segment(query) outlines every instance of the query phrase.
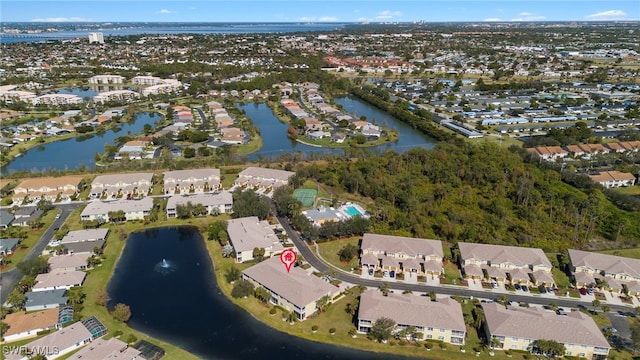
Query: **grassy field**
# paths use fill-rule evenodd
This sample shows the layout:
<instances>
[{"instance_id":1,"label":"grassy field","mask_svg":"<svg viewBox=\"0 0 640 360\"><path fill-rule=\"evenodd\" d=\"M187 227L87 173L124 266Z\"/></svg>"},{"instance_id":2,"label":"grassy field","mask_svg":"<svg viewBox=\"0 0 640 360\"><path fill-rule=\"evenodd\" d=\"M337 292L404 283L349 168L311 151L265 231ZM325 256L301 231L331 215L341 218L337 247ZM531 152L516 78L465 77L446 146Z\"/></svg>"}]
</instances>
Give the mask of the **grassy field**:
<instances>
[{"instance_id":1,"label":"grassy field","mask_svg":"<svg viewBox=\"0 0 640 360\"><path fill-rule=\"evenodd\" d=\"M600 253L613 255L618 256L640 259L640 248L628 248L626 249L617 249L611 250L599 251Z\"/></svg>"},{"instance_id":2,"label":"grassy field","mask_svg":"<svg viewBox=\"0 0 640 360\"><path fill-rule=\"evenodd\" d=\"M619 192L623 194L630 195L640 195L640 186L632 186L630 187L623 187L614 189L614 191Z\"/></svg>"},{"instance_id":3,"label":"grassy field","mask_svg":"<svg viewBox=\"0 0 640 360\"><path fill-rule=\"evenodd\" d=\"M321 243L318 244L320 254L324 260L337 267L346 271L351 271L353 267L358 269L359 265L358 256L354 257L350 262L346 263L341 261L338 255L338 251L348 244L352 244L359 248L359 242L362 237L354 237L348 238L335 240Z\"/></svg>"}]
</instances>

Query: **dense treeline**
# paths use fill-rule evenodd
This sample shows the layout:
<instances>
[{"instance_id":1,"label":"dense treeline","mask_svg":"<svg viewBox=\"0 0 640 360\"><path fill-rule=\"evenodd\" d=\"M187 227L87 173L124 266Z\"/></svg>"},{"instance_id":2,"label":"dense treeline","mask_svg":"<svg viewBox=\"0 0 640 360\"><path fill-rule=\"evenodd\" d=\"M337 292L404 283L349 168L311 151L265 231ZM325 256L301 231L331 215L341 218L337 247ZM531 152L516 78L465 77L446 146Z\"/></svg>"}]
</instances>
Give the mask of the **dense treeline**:
<instances>
[{"instance_id":1,"label":"dense treeline","mask_svg":"<svg viewBox=\"0 0 640 360\"><path fill-rule=\"evenodd\" d=\"M302 166L296 171L300 178L311 178L338 189L357 194L372 200L375 204L369 209L373 216L372 230L376 232L440 239L454 242L463 241L540 247L550 252L570 248L593 248L634 245L640 238L640 213L621 210L607 200L600 188L594 186L577 189L562 181L561 174L553 169L543 169L523 161L524 151L515 149L505 149L493 144L476 145L459 142L455 144L441 143L432 150L414 149L402 154L388 152L381 156L372 155L354 160L337 157L331 158L327 163Z\"/></svg>"},{"instance_id":2,"label":"dense treeline","mask_svg":"<svg viewBox=\"0 0 640 360\"><path fill-rule=\"evenodd\" d=\"M366 86L360 88L355 87L351 89L351 93L361 99L377 107L425 134L442 141L447 141L455 137L451 132L438 128L431 118L429 113L421 109L416 113L409 110L410 104L403 100L399 100L394 103L388 101L388 92L372 87Z\"/></svg>"}]
</instances>

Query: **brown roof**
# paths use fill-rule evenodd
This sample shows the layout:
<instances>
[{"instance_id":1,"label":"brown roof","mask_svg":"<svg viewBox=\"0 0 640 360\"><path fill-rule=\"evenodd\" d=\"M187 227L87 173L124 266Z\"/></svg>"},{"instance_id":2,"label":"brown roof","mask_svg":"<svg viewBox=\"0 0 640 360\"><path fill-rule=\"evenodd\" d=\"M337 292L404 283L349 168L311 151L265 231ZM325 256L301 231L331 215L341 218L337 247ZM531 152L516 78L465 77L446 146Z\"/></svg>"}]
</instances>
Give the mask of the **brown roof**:
<instances>
[{"instance_id":1,"label":"brown roof","mask_svg":"<svg viewBox=\"0 0 640 360\"><path fill-rule=\"evenodd\" d=\"M382 317L387 317L393 320L398 324L429 327L462 331L466 331L461 305L456 301L448 297L442 297L437 299L437 301L431 301L429 297L418 296L411 294L403 294L389 293L386 297L379 290L368 290L362 293L360 300L358 314L359 319L374 321Z\"/></svg>"},{"instance_id":2,"label":"brown roof","mask_svg":"<svg viewBox=\"0 0 640 360\"><path fill-rule=\"evenodd\" d=\"M27 179L21 182L16 188L23 188L28 190L26 191L37 191L40 189L45 187L50 188L55 188L62 187L70 185L76 186L80 183L84 176L64 176L62 177L51 177L33 178Z\"/></svg>"},{"instance_id":3,"label":"brown roof","mask_svg":"<svg viewBox=\"0 0 640 360\"><path fill-rule=\"evenodd\" d=\"M497 303L483 303L485 318L491 335L496 336L515 337L536 340L542 339L553 340L566 344L575 344L610 348L609 344L592 318L579 311L572 311L567 316L559 315L552 311L548 311L538 307L529 307L531 308L505 306Z\"/></svg>"},{"instance_id":4,"label":"brown roof","mask_svg":"<svg viewBox=\"0 0 640 360\"><path fill-rule=\"evenodd\" d=\"M598 182L618 181L625 180L635 180L635 176L630 173L625 173L617 171L604 171L594 175L588 175L593 181Z\"/></svg>"},{"instance_id":5,"label":"brown roof","mask_svg":"<svg viewBox=\"0 0 640 360\"><path fill-rule=\"evenodd\" d=\"M48 328L54 326L58 323L59 308L53 308L40 311L27 313L23 312L18 312L6 315L5 319L2 321L9 326L8 330L4 333L4 336L19 334L27 331Z\"/></svg>"}]
</instances>

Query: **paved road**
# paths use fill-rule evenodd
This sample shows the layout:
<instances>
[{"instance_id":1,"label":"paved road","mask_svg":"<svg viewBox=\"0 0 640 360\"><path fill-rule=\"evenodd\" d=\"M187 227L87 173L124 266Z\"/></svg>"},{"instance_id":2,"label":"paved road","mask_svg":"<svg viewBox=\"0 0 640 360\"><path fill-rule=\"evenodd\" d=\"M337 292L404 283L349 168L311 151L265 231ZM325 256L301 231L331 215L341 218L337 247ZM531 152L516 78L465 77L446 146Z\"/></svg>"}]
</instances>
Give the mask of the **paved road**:
<instances>
[{"instance_id":1,"label":"paved road","mask_svg":"<svg viewBox=\"0 0 640 360\"><path fill-rule=\"evenodd\" d=\"M485 291L474 290L457 286L434 286L423 284L402 283L400 282L391 281L386 282L391 290L409 290L413 292L428 292L433 291L439 294L494 299L506 294L498 292L489 289ZM301 238L297 231L293 230L287 218L282 217L278 217L278 219L300 253L309 264L319 271L325 273L329 270L330 266L317 257L315 253L311 249ZM591 309L593 308L590 301L573 298L550 298L533 295L528 295L512 294L507 294L509 301L546 305L554 303L560 307L573 308L581 306ZM376 288L381 286L386 281L370 279L365 279L360 277L343 271L334 267L330 267L335 270L336 278L342 281L358 285L362 285ZM621 311L628 312L632 308L620 305L607 304L613 312Z\"/></svg>"},{"instance_id":2,"label":"paved road","mask_svg":"<svg viewBox=\"0 0 640 360\"><path fill-rule=\"evenodd\" d=\"M62 226L69 216L71 212L81 205L80 203L70 203L68 204L55 205L55 207L61 211L59 218L55 219L52 223L46 230L36 244L32 247L30 251L26 256L24 260L29 260L39 256L53 237L55 229L56 229ZM7 296L11 293L16 283L22 278L23 274L15 267L10 270L4 272L0 272L0 304L3 304L6 300Z\"/></svg>"}]
</instances>

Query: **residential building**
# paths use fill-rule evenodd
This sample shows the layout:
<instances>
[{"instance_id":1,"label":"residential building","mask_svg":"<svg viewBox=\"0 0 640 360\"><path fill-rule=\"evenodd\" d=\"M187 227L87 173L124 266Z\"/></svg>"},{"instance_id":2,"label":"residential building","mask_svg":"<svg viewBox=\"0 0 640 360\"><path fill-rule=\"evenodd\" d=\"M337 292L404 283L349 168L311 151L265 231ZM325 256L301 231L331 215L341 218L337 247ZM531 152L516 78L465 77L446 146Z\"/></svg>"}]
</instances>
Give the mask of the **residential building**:
<instances>
[{"instance_id":1,"label":"residential building","mask_svg":"<svg viewBox=\"0 0 640 360\"><path fill-rule=\"evenodd\" d=\"M360 261L363 268L363 273L367 272L372 273L379 270L383 272L383 276L394 278L401 274L408 277L416 277L420 275L439 275L443 273L443 251L441 241L419 238L410 238L406 237L365 233L362 240L361 247L361 257Z\"/></svg>"},{"instance_id":2,"label":"residential building","mask_svg":"<svg viewBox=\"0 0 640 360\"><path fill-rule=\"evenodd\" d=\"M562 315L555 312L538 307L518 307L506 306L496 303L483 303L482 307L484 311L487 337L497 339L499 344L495 349L534 351L536 340L553 340L564 345L566 353L562 355L599 360L605 360L610 350L610 345L592 318L580 311L573 311Z\"/></svg>"},{"instance_id":3,"label":"residential building","mask_svg":"<svg viewBox=\"0 0 640 360\"><path fill-rule=\"evenodd\" d=\"M68 360L83 360L90 359L117 360L115 359L132 360L145 359L142 355L140 351L132 347L128 347L128 344L114 337L107 340L101 338L97 339L90 344L69 357Z\"/></svg>"},{"instance_id":4,"label":"residential building","mask_svg":"<svg viewBox=\"0 0 640 360\"><path fill-rule=\"evenodd\" d=\"M563 158L569 155L568 151L559 146L540 146L542 147L528 148L527 150L528 152L535 153L543 159L549 161Z\"/></svg>"},{"instance_id":5,"label":"residential building","mask_svg":"<svg viewBox=\"0 0 640 360\"><path fill-rule=\"evenodd\" d=\"M134 91L128 90L114 90L110 91L102 92L93 97L93 102L97 103L114 102L128 102L135 99L139 98L140 94Z\"/></svg>"},{"instance_id":6,"label":"residential building","mask_svg":"<svg viewBox=\"0 0 640 360\"><path fill-rule=\"evenodd\" d=\"M22 204L26 201L27 203L34 202L44 199L54 202L69 201L72 197L78 193L78 187L84 177L81 176L65 176L61 177L54 177L32 178L24 180L13 189L13 204Z\"/></svg>"},{"instance_id":7,"label":"residential building","mask_svg":"<svg viewBox=\"0 0 640 360\"><path fill-rule=\"evenodd\" d=\"M42 216L43 212L42 210L38 209L38 207L34 205L35 206L23 206L18 209L14 212L14 220L11 225L18 226L24 226L22 227L29 226L33 222L37 221Z\"/></svg>"},{"instance_id":8,"label":"residential building","mask_svg":"<svg viewBox=\"0 0 640 360\"><path fill-rule=\"evenodd\" d=\"M319 227L328 222L337 222L346 220L350 218L349 216L345 214L341 211L332 207L319 206L319 208L302 211L302 213L314 226Z\"/></svg>"},{"instance_id":9,"label":"residential building","mask_svg":"<svg viewBox=\"0 0 640 360\"><path fill-rule=\"evenodd\" d=\"M174 195L175 194L186 194L212 192L219 191L221 187L220 169L208 168L206 169L202 169L180 170L164 172L164 179L163 190L164 194Z\"/></svg>"},{"instance_id":10,"label":"residential building","mask_svg":"<svg viewBox=\"0 0 640 360\"><path fill-rule=\"evenodd\" d=\"M396 324L394 333L412 327L422 335L418 340L431 339L457 345L464 345L466 330L461 305L451 297L438 296L435 301L431 301L430 297L419 296L411 294L404 294L390 293L386 296L376 289L365 290L361 295L359 304L357 326L359 333L369 333L375 321L383 317L392 319Z\"/></svg>"},{"instance_id":11,"label":"residential building","mask_svg":"<svg viewBox=\"0 0 640 360\"><path fill-rule=\"evenodd\" d=\"M575 282L578 287L588 287L596 284L596 279L603 281L605 288L614 292L621 292L625 289L629 295L636 296L640 295L640 259L636 259L579 250L569 249L569 256L571 263Z\"/></svg>"},{"instance_id":12,"label":"residential building","mask_svg":"<svg viewBox=\"0 0 640 360\"><path fill-rule=\"evenodd\" d=\"M185 205L189 202L194 205L203 205L207 210L207 214L214 215L233 212L233 197L231 193L227 191L223 191L217 194L203 193L192 195L175 195L170 197L167 202L166 213L168 218L177 217L177 205Z\"/></svg>"},{"instance_id":13,"label":"residential building","mask_svg":"<svg viewBox=\"0 0 640 360\"><path fill-rule=\"evenodd\" d=\"M24 295L26 295L25 309L28 312L37 310L41 310L51 308L57 308L61 305L65 305L68 299L66 295L66 289L55 289L57 290L52 290L33 292L28 292Z\"/></svg>"},{"instance_id":14,"label":"residential building","mask_svg":"<svg viewBox=\"0 0 640 360\"><path fill-rule=\"evenodd\" d=\"M73 254L54 256L50 257L48 260L50 272L61 272L72 271L76 270L79 271L87 269L87 261L90 255L85 253L83 254Z\"/></svg>"},{"instance_id":15,"label":"residential building","mask_svg":"<svg viewBox=\"0 0 640 360\"><path fill-rule=\"evenodd\" d=\"M265 288L271 295L271 303L281 307L289 311L293 311L299 320L304 320L317 311L317 301L323 297L327 296L330 302L334 297L340 293L340 289L317 277L299 267L292 267L289 272L277 257L272 257L261 262L243 271L243 278L249 280L257 286Z\"/></svg>"},{"instance_id":16,"label":"residential building","mask_svg":"<svg viewBox=\"0 0 640 360\"><path fill-rule=\"evenodd\" d=\"M69 231L60 241L60 243L64 244L82 242L89 242L102 240L106 240L110 229L96 228L98 229L89 229Z\"/></svg>"},{"instance_id":17,"label":"residential building","mask_svg":"<svg viewBox=\"0 0 640 360\"><path fill-rule=\"evenodd\" d=\"M124 76L118 75L96 75L89 78L89 83L92 84L123 84L126 80Z\"/></svg>"},{"instance_id":18,"label":"residential building","mask_svg":"<svg viewBox=\"0 0 640 360\"><path fill-rule=\"evenodd\" d=\"M8 325L8 328L2 335L5 342L11 342L35 336L38 332L42 331L55 329L59 327L59 323L58 319L59 315L59 309L54 308L33 312L17 312L9 314L1 321Z\"/></svg>"},{"instance_id":19,"label":"residential building","mask_svg":"<svg viewBox=\"0 0 640 360\"><path fill-rule=\"evenodd\" d=\"M89 42L90 43L96 43L103 44L104 42L104 37L102 32L90 32L88 36Z\"/></svg>"},{"instance_id":20,"label":"residential building","mask_svg":"<svg viewBox=\"0 0 640 360\"><path fill-rule=\"evenodd\" d=\"M632 186L635 184L636 180L635 176L630 173L625 173L617 171L605 171L595 174L590 174L589 177L595 182L601 185L606 188L611 188Z\"/></svg>"},{"instance_id":21,"label":"residential building","mask_svg":"<svg viewBox=\"0 0 640 360\"><path fill-rule=\"evenodd\" d=\"M16 238L2 238L4 239L0 239L0 255L3 256L11 255L17 247L21 240Z\"/></svg>"},{"instance_id":22,"label":"residential building","mask_svg":"<svg viewBox=\"0 0 640 360\"><path fill-rule=\"evenodd\" d=\"M141 197L146 196L151 189L152 183L153 173L127 173L123 174L116 174L100 175L95 178L91 185L91 198L108 199L125 198L129 196L134 197Z\"/></svg>"},{"instance_id":23,"label":"residential building","mask_svg":"<svg viewBox=\"0 0 640 360\"><path fill-rule=\"evenodd\" d=\"M0 229L6 229L10 226L12 225L14 219L14 215L4 209L0 209Z\"/></svg>"},{"instance_id":24,"label":"residential building","mask_svg":"<svg viewBox=\"0 0 640 360\"><path fill-rule=\"evenodd\" d=\"M77 322L29 343L24 346L34 354L41 354L51 360L59 358L70 352L83 346L92 341L92 335L82 322ZM30 356L18 354L10 354L6 360L25 360L30 358Z\"/></svg>"},{"instance_id":25,"label":"residential building","mask_svg":"<svg viewBox=\"0 0 640 360\"><path fill-rule=\"evenodd\" d=\"M81 213L81 220L98 220L104 222L109 222L109 213L123 211L126 221L137 220L144 220L150 213L153 207L153 198L146 197L139 200L124 200L122 199L108 202L98 201L89 202Z\"/></svg>"},{"instance_id":26,"label":"residential building","mask_svg":"<svg viewBox=\"0 0 640 360\"><path fill-rule=\"evenodd\" d=\"M227 231L229 236L230 242L234 249L236 254L236 261L237 263L253 260L253 249L265 249L264 257L269 257L282 251L283 247L273 230L273 226L265 220L260 221L257 217L248 217L228 220Z\"/></svg>"},{"instance_id":27,"label":"residential building","mask_svg":"<svg viewBox=\"0 0 640 360\"><path fill-rule=\"evenodd\" d=\"M71 271L54 271L47 273L36 275L35 283L32 289L33 292L48 291L50 290L63 289L67 290L73 287L82 286L86 276L86 272L73 270Z\"/></svg>"},{"instance_id":28,"label":"residential building","mask_svg":"<svg viewBox=\"0 0 640 360\"><path fill-rule=\"evenodd\" d=\"M244 187L248 187L269 190L277 188L288 184L289 180L295 173L293 172L281 170L256 167L249 167L239 173L234 186Z\"/></svg>"},{"instance_id":29,"label":"residential building","mask_svg":"<svg viewBox=\"0 0 640 360\"><path fill-rule=\"evenodd\" d=\"M466 277L477 279L485 278L497 281L509 281L514 284L553 286L554 282L551 272L552 266L549 260L541 249L485 244L458 242L460 253L460 264Z\"/></svg>"},{"instance_id":30,"label":"residential building","mask_svg":"<svg viewBox=\"0 0 640 360\"><path fill-rule=\"evenodd\" d=\"M241 129L232 127L228 127L226 128L221 128L220 130L221 136L220 141L229 144L241 144L245 143L248 139L247 135L245 131Z\"/></svg>"}]
</instances>

